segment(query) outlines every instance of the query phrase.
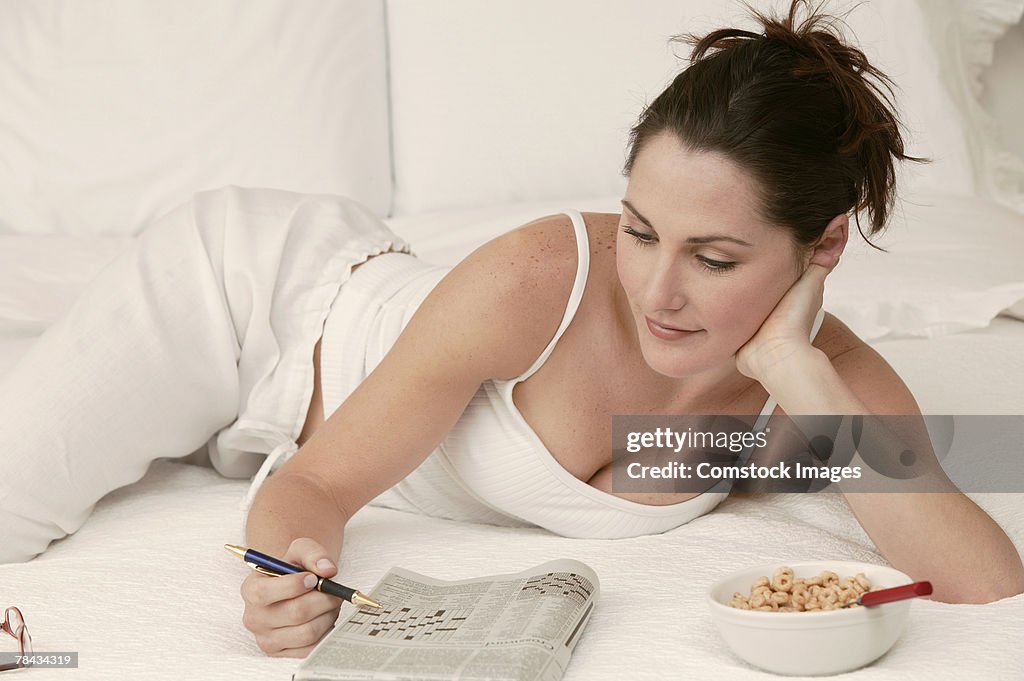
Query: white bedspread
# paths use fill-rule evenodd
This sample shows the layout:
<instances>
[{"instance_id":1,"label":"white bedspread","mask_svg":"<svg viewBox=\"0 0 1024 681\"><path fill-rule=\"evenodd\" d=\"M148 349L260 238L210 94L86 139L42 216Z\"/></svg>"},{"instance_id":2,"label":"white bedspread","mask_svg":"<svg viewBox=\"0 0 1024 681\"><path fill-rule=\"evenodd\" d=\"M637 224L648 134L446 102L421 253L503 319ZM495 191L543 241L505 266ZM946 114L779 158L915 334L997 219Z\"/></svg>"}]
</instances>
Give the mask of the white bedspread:
<instances>
[{"instance_id":1,"label":"white bedspread","mask_svg":"<svg viewBox=\"0 0 1024 681\"><path fill-rule=\"evenodd\" d=\"M602 579L602 598L565 677L567 681L689 678L733 680L769 678L731 655L713 627L704 598L707 587L723 572L750 564L829 558L884 562L838 496L820 494L727 499L715 512L665 534L615 541L566 539L538 530L491 527L429 518L376 507L364 507L348 525L340 572L344 582L367 590L393 565L450 579L517 570L557 557L572 556L593 566ZM248 570L221 545L241 542L243 517L237 506L247 483L222 478L210 469L159 460L141 482L105 497L86 526L28 564L0 566L0 600L22 607L39 651L79 651L80 671L32 670L32 679L289 679L297 660L266 658L240 623L242 603L237 589ZM951 605L921 600L914 602L906 631L892 650L874 664L849 675L855 679L1012 680L1024 678L1024 657L1020 650L1020 623L1024 617L1024 595L987 605ZM977 499L1021 546L1024 541L1024 504L1019 495L984 495Z\"/></svg>"}]
</instances>

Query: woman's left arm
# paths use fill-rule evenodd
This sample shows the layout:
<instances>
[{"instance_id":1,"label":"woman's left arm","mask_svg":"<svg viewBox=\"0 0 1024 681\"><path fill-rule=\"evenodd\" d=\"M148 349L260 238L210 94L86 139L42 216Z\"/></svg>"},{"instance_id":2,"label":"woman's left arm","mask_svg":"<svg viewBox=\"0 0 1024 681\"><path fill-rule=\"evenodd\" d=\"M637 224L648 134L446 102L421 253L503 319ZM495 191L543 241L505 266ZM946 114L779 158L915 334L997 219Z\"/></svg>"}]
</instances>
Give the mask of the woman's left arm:
<instances>
[{"instance_id":1,"label":"woman's left arm","mask_svg":"<svg viewBox=\"0 0 1024 681\"><path fill-rule=\"evenodd\" d=\"M915 579L932 581L934 600L958 603L984 603L1024 593L1024 566L1015 546L995 521L953 485L938 466L939 483L947 492L883 493L844 492L845 498L862 527L892 565ZM866 345L830 359L809 341L811 323L822 302L825 278L832 269L813 263L776 306L754 337L736 353L737 368L763 385L788 415L895 415L920 416L918 405L901 379L875 351Z\"/></svg>"},{"instance_id":2,"label":"woman's left arm","mask_svg":"<svg viewBox=\"0 0 1024 681\"><path fill-rule=\"evenodd\" d=\"M917 580L929 580L934 586L934 600L956 603L985 603L1024 593L1024 566L1015 546L997 523L939 472L950 488L944 492L845 492L844 497L871 540L892 565ZM763 377L765 387L788 414L841 415L921 415L911 393L889 366L869 348L858 349L832 359L812 346L813 352L794 354Z\"/></svg>"}]
</instances>

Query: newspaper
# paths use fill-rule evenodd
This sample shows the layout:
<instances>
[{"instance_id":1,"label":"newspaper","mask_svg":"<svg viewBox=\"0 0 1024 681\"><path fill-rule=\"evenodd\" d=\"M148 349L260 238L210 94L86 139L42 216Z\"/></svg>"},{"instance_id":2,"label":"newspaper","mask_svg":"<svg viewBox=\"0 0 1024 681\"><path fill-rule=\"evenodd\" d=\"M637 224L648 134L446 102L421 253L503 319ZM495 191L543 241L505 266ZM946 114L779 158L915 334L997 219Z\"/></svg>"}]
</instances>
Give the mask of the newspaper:
<instances>
[{"instance_id":1,"label":"newspaper","mask_svg":"<svg viewBox=\"0 0 1024 681\"><path fill-rule=\"evenodd\" d=\"M383 605L381 610L344 604L336 624L294 672L293 680L463 680L556 681L563 676L573 650L592 613L600 590L596 572L579 561L561 558L514 574L495 575L458 581L437 580L395 566L368 595Z\"/></svg>"}]
</instances>

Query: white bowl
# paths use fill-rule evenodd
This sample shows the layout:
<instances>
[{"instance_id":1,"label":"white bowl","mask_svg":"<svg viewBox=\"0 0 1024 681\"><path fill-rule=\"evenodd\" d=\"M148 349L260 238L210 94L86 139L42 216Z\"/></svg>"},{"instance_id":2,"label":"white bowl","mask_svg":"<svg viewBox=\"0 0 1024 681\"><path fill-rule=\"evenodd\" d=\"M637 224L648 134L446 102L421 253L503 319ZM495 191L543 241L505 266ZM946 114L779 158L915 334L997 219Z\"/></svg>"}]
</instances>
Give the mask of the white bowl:
<instances>
[{"instance_id":1,"label":"white bowl","mask_svg":"<svg viewBox=\"0 0 1024 681\"><path fill-rule=\"evenodd\" d=\"M748 596L753 583L761 576L771 577L783 563L773 563L734 572L716 582L709 591L708 599L712 617L723 638L736 655L752 665L774 673L788 675L828 675L854 670L875 660L891 648L903 631L913 598L875 606L816 612L774 612L738 609L728 605L735 591ZM795 578L811 578L826 570L837 573L841 580L861 572L871 581L872 588L889 588L913 582L906 574L886 566L850 561L808 561L785 564L793 569Z\"/></svg>"}]
</instances>

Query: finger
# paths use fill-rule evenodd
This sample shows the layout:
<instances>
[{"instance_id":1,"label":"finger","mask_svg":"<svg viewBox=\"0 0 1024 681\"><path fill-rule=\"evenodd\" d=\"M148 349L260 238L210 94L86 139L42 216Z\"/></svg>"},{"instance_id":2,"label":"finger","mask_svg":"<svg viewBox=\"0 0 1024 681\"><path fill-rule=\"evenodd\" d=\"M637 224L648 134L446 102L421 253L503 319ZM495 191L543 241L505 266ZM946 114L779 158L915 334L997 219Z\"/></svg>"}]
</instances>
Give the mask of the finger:
<instances>
[{"instance_id":1,"label":"finger","mask_svg":"<svg viewBox=\"0 0 1024 681\"><path fill-rule=\"evenodd\" d=\"M275 603L292 599L309 592L316 586L317 581L316 576L308 572L304 572L274 577L257 573L250 574L243 582L241 589L243 600L250 604L260 607L265 607Z\"/></svg>"},{"instance_id":2,"label":"finger","mask_svg":"<svg viewBox=\"0 0 1024 681\"><path fill-rule=\"evenodd\" d=\"M824 290L826 280L832 269L816 264L810 264L803 274L792 286L791 290L795 291L795 295L800 297L821 295Z\"/></svg>"},{"instance_id":3,"label":"finger","mask_svg":"<svg viewBox=\"0 0 1024 681\"><path fill-rule=\"evenodd\" d=\"M288 649L272 652L267 652L267 655L271 657L290 658L306 658L316 645L311 645L302 648L294 649Z\"/></svg>"},{"instance_id":4,"label":"finger","mask_svg":"<svg viewBox=\"0 0 1024 681\"><path fill-rule=\"evenodd\" d=\"M242 621L245 628L257 636L265 635L278 628L300 625L333 610L336 618L342 602L334 597L317 591L313 591L295 598L285 600L265 606L254 605L247 602L243 612Z\"/></svg>"},{"instance_id":5,"label":"finger","mask_svg":"<svg viewBox=\"0 0 1024 681\"><path fill-rule=\"evenodd\" d=\"M837 265L841 256L841 251L840 253L817 250L814 253L808 261L808 265L812 264L816 264L827 269L832 269Z\"/></svg>"},{"instance_id":6,"label":"finger","mask_svg":"<svg viewBox=\"0 0 1024 681\"><path fill-rule=\"evenodd\" d=\"M284 653L288 656L293 656L303 649L312 646L322 638L324 634L332 628L337 617L337 613L332 611L323 614L311 620L298 625L278 628L274 629L260 637L259 642L262 649L269 654ZM288 653L291 648L292 653Z\"/></svg>"},{"instance_id":7,"label":"finger","mask_svg":"<svg viewBox=\"0 0 1024 681\"><path fill-rule=\"evenodd\" d=\"M324 547L314 540L309 538L298 538L291 543L283 559L321 576L330 577L336 575L337 569L333 561L329 556Z\"/></svg>"},{"instance_id":8,"label":"finger","mask_svg":"<svg viewBox=\"0 0 1024 681\"><path fill-rule=\"evenodd\" d=\"M312 620L326 613L339 610L342 602L336 597L316 591L312 591L296 598L275 603L265 608L261 616L262 621L270 628L286 627L299 625Z\"/></svg>"},{"instance_id":9,"label":"finger","mask_svg":"<svg viewBox=\"0 0 1024 681\"><path fill-rule=\"evenodd\" d=\"M830 272L834 267L834 263L830 268L816 263L811 263L805 271L805 276L819 276L822 278Z\"/></svg>"}]
</instances>

